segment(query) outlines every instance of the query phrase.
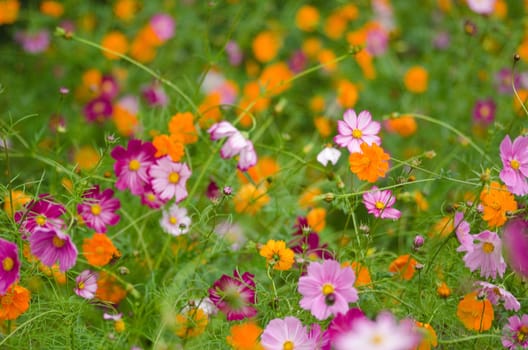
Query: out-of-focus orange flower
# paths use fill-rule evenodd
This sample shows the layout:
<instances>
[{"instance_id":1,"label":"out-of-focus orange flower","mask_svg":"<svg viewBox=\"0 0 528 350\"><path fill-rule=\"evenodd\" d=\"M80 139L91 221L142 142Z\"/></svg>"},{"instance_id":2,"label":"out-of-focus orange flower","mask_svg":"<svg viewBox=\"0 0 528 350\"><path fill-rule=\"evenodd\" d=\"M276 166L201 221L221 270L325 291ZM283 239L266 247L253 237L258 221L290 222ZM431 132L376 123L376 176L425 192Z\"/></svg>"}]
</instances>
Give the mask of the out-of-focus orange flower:
<instances>
[{"instance_id":1,"label":"out-of-focus orange flower","mask_svg":"<svg viewBox=\"0 0 528 350\"><path fill-rule=\"evenodd\" d=\"M179 162L182 158L184 154L184 144L181 135L172 136L174 135L159 134L154 137L152 143L156 149L155 157L161 157L165 155L169 155L174 162Z\"/></svg>"},{"instance_id":2,"label":"out-of-focus orange flower","mask_svg":"<svg viewBox=\"0 0 528 350\"><path fill-rule=\"evenodd\" d=\"M253 322L252 321L242 324L233 325L230 330L230 334L226 338L228 344L232 346L233 350L264 350L264 348L260 345L259 341L259 337L262 332L262 328L261 328Z\"/></svg>"},{"instance_id":3,"label":"out-of-focus orange flower","mask_svg":"<svg viewBox=\"0 0 528 350\"><path fill-rule=\"evenodd\" d=\"M201 335L205 330L208 323L208 316L201 308L197 307L190 307L189 309L181 313L176 316L175 329L176 335L182 338L192 338Z\"/></svg>"},{"instance_id":4,"label":"out-of-focus orange flower","mask_svg":"<svg viewBox=\"0 0 528 350\"><path fill-rule=\"evenodd\" d=\"M360 263L356 261L352 262L353 263L346 262L341 265L346 266L350 266L354 272L356 277L354 284L355 287L370 286L372 282L370 274L368 268Z\"/></svg>"},{"instance_id":5,"label":"out-of-focus orange flower","mask_svg":"<svg viewBox=\"0 0 528 350\"><path fill-rule=\"evenodd\" d=\"M400 278L405 280L409 280L413 277L416 270L417 261L408 254L404 255L401 255L389 264L389 271L398 274Z\"/></svg>"},{"instance_id":6,"label":"out-of-focus orange flower","mask_svg":"<svg viewBox=\"0 0 528 350\"><path fill-rule=\"evenodd\" d=\"M356 5L352 4L348 4L343 6L337 12L344 18L349 21L355 20L358 18L359 14L359 10Z\"/></svg>"},{"instance_id":7,"label":"out-of-focus orange flower","mask_svg":"<svg viewBox=\"0 0 528 350\"><path fill-rule=\"evenodd\" d=\"M365 50L361 50L355 54L355 58L362 71L362 72L366 79L372 80L376 78L376 72L374 66L372 62L372 56Z\"/></svg>"},{"instance_id":8,"label":"out-of-focus orange flower","mask_svg":"<svg viewBox=\"0 0 528 350\"><path fill-rule=\"evenodd\" d=\"M312 208L308 213L306 218L307 218L308 225L315 231L318 232L322 231L325 228L326 224L326 209L322 208Z\"/></svg>"},{"instance_id":9,"label":"out-of-focus orange flower","mask_svg":"<svg viewBox=\"0 0 528 350\"><path fill-rule=\"evenodd\" d=\"M422 339L419 345L413 350L431 350L432 347L436 347L438 344L437 334L430 324L416 321L416 325L418 329L422 334Z\"/></svg>"},{"instance_id":10,"label":"out-of-focus orange flower","mask_svg":"<svg viewBox=\"0 0 528 350\"><path fill-rule=\"evenodd\" d=\"M337 100L339 104L342 108L353 108L357 102L359 95L358 89L356 85L349 81L344 79L343 79L338 82L337 87L337 91L338 95Z\"/></svg>"},{"instance_id":11,"label":"out-of-focus orange flower","mask_svg":"<svg viewBox=\"0 0 528 350\"><path fill-rule=\"evenodd\" d=\"M320 113L324 111L325 105L325 100L322 96L318 95L311 97L309 104L311 111L315 113Z\"/></svg>"},{"instance_id":12,"label":"out-of-focus orange flower","mask_svg":"<svg viewBox=\"0 0 528 350\"><path fill-rule=\"evenodd\" d=\"M415 118L411 115L402 115L395 118L391 118L385 121L385 126L387 131L391 132L396 133L404 137L407 137L412 135L416 132L417 128L417 124Z\"/></svg>"},{"instance_id":13,"label":"out-of-focus orange flower","mask_svg":"<svg viewBox=\"0 0 528 350\"><path fill-rule=\"evenodd\" d=\"M518 98L515 96L513 96L513 107L516 114L520 116L524 116L525 114L524 110L521 105ZM520 99L524 104L526 107L526 102L528 99L528 90L524 89L518 89L517 91ZM528 44L527 46L527 52L526 54L528 58Z\"/></svg>"},{"instance_id":14,"label":"out-of-focus orange flower","mask_svg":"<svg viewBox=\"0 0 528 350\"><path fill-rule=\"evenodd\" d=\"M18 0L0 0L0 25L5 24L10 24L15 22L18 17L19 10L20 4Z\"/></svg>"},{"instance_id":15,"label":"out-of-focus orange flower","mask_svg":"<svg viewBox=\"0 0 528 350\"><path fill-rule=\"evenodd\" d=\"M320 40L316 38L308 38L303 42L302 47L302 51L310 58L315 58L319 52L322 48L322 44Z\"/></svg>"},{"instance_id":16,"label":"out-of-focus orange flower","mask_svg":"<svg viewBox=\"0 0 528 350\"><path fill-rule=\"evenodd\" d=\"M280 166L275 159L269 156L262 156L258 161L256 165L248 169L247 174L255 184L260 184L269 179L275 175L280 171ZM249 182L245 175L239 171L238 176L239 180L244 184Z\"/></svg>"},{"instance_id":17,"label":"out-of-focus orange flower","mask_svg":"<svg viewBox=\"0 0 528 350\"><path fill-rule=\"evenodd\" d=\"M125 21L129 21L133 19L139 7L136 0L119 0L115 2L113 8L113 12L116 17L121 20Z\"/></svg>"},{"instance_id":18,"label":"out-of-focus orange flower","mask_svg":"<svg viewBox=\"0 0 528 350\"><path fill-rule=\"evenodd\" d=\"M139 125L139 121L136 115L132 114L130 111L118 104L113 106L113 112L112 119L114 123L119 134L126 137L130 137L136 132Z\"/></svg>"},{"instance_id":19,"label":"out-of-focus orange flower","mask_svg":"<svg viewBox=\"0 0 528 350\"><path fill-rule=\"evenodd\" d=\"M347 19L337 12L335 12L326 18L324 27L324 31L328 38L335 40L341 38L346 29L347 25Z\"/></svg>"},{"instance_id":20,"label":"out-of-focus orange flower","mask_svg":"<svg viewBox=\"0 0 528 350\"><path fill-rule=\"evenodd\" d=\"M11 196L7 195L4 198L4 207L3 205L4 210L8 215L8 216L12 217L14 213L22 209L24 205L31 201L31 196L27 195L22 191L16 190L11 190Z\"/></svg>"},{"instance_id":21,"label":"out-of-focus orange flower","mask_svg":"<svg viewBox=\"0 0 528 350\"><path fill-rule=\"evenodd\" d=\"M56 1L43 1L40 5L40 11L45 15L46 15L57 18L61 16L64 12L64 8L62 4L60 2Z\"/></svg>"},{"instance_id":22,"label":"out-of-focus orange flower","mask_svg":"<svg viewBox=\"0 0 528 350\"><path fill-rule=\"evenodd\" d=\"M254 56L258 61L264 63L269 62L276 57L281 45L279 37L274 33L270 31L263 31L258 34L254 39L252 44L252 48Z\"/></svg>"},{"instance_id":23,"label":"out-of-focus orange flower","mask_svg":"<svg viewBox=\"0 0 528 350\"><path fill-rule=\"evenodd\" d=\"M88 171L94 169L100 160L101 156L92 146L87 145L81 147L75 152L74 157L74 161L78 166L80 170Z\"/></svg>"},{"instance_id":24,"label":"out-of-focus orange flower","mask_svg":"<svg viewBox=\"0 0 528 350\"><path fill-rule=\"evenodd\" d=\"M294 251L286 247L285 241L280 240L276 241L274 240L270 240L260 249L259 254L266 258L267 263L272 265L272 268L277 270L284 271L289 270L292 266L294 262Z\"/></svg>"},{"instance_id":25,"label":"out-of-focus orange flower","mask_svg":"<svg viewBox=\"0 0 528 350\"><path fill-rule=\"evenodd\" d=\"M319 51L317 55L317 59L322 66L322 69L326 71L331 73L336 71L338 67L338 63L335 61L336 59L334 52L329 49L323 49Z\"/></svg>"},{"instance_id":26,"label":"out-of-focus orange flower","mask_svg":"<svg viewBox=\"0 0 528 350\"><path fill-rule=\"evenodd\" d=\"M250 215L254 215L260 211L264 205L266 205L271 200L267 194L264 186L257 187L249 183L242 186L236 194L233 200L235 207L235 211L239 213L246 213Z\"/></svg>"},{"instance_id":27,"label":"out-of-focus orange flower","mask_svg":"<svg viewBox=\"0 0 528 350\"><path fill-rule=\"evenodd\" d=\"M314 120L314 124L321 137L326 138L328 138L332 133L332 125L330 119L327 118L323 116L319 116L321 117L316 117Z\"/></svg>"},{"instance_id":28,"label":"out-of-focus orange flower","mask_svg":"<svg viewBox=\"0 0 528 350\"><path fill-rule=\"evenodd\" d=\"M447 284L443 281L438 285L437 289L437 293L440 297L444 298L448 298L451 294L451 290Z\"/></svg>"},{"instance_id":29,"label":"out-of-focus orange flower","mask_svg":"<svg viewBox=\"0 0 528 350\"><path fill-rule=\"evenodd\" d=\"M109 302L115 304L117 304L125 298L127 294L126 289L122 288L116 278L104 271L101 271L97 280L97 284L96 297L100 300Z\"/></svg>"},{"instance_id":30,"label":"out-of-focus orange flower","mask_svg":"<svg viewBox=\"0 0 528 350\"><path fill-rule=\"evenodd\" d=\"M453 217L451 216L444 216L435 223L433 227L429 232L429 236L438 236L445 237L449 235L454 230L454 226Z\"/></svg>"},{"instance_id":31,"label":"out-of-focus orange flower","mask_svg":"<svg viewBox=\"0 0 528 350\"><path fill-rule=\"evenodd\" d=\"M507 187L496 182L492 182L481 192L480 197L481 203L483 207L483 214L482 218L486 221L489 227L493 228L503 226L507 219L506 215L509 211L513 211L517 210L518 206L513 195L508 191Z\"/></svg>"},{"instance_id":32,"label":"out-of-focus orange flower","mask_svg":"<svg viewBox=\"0 0 528 350\"><path fill-rule=\"evenodd\" d=\"M277 95L290 88L291 84L290 80L293 76L293 74L285 62L279 62L274 64L267 66L262 72L259 79L259 83L261 87L266 93L267 95L272 96Z\"/></svg>"},{"instance_id":33,"label":"out-of-focus orange flower","mask_svg":"<svg viewBox=\"0 0 528 350\"><path fill-rule=\"evenodd\" d=\"M147 42L136 37L132 42L130 48L130 56L141 63L148 63L153 61L157 54L156 48Z\"/></svg>"},{"instance_id":34,"label":"out-of-focus orange flower","mask_svg":"<svg viewBox=\"0 0 528 350\"><path fill-rule=\"evenodd\" d=\"M497 0L495 3L495 5L493 15L499 18L500 19L505 19L508 13L508 6L505 0Z\"/></svg>"},{"instance_id":35,"label":"out-of-focus orange flower","mask_svg":"<svg viewBox=\"0 0 528 350\"><path fill-rule=\"evenodd\" d=\"M438 4L438 6L443 12L448 13L451 11L452 7L452 0L437 0Z\"/></svg>"},{"instance_id":36,"label":"out-of-focus orange flower","mask_svg":"<svg viewBox=\"0 0 528 350\"><path fill-rule=\"evenodd\" d=\"M106 49L110 50L118 54L125 54L128 50L129 45L126 36L122 33L118 31L111 31L104 36L101 42L101 46ZM113 53L108 52L103 50L102 52L105 57L111 60L115 60L119 59L119 56Z\"/></svg>"},{"instance_id":37,"label":"out-of-focus orange flower","mask_svg":"<svg viewBox=\"0 0 528 350\"><path fill-rule=\"evenodd\" d=\"M314 31L319 23L320 15L318 10L316 7L309 5L302 5L297 12L295 20L297 27L303 31L310 32Z\"/></svg>"},{"instance_id":38,"label":"out-of-focus orange flower","mask_svg":"<svg viewBox=\"0 0 528 350\"><path fill-rule=\"evenodd\" d=\"M390 157L383 149L374 143L370 146L366 143L362 143L360 146L362 153L356 152L349 155L350 170L361 180L365 180L369 182L375 182L379 177L383 178L388 170L389 166L388 161Z\"/></svg>"},{"instance_id":39,"label":"out-of-focus orange flower","mask_svg":"<svg viewBox=\"0 0 528 350\"><path fill-rule=\"evenodd\" d=\"M85 257L90 265L100 267L104 266L110 262L113 258L120 257L120 253L106 234L99 233L95 233L91 238L85 238L83 242L82 249L83 256Z\"/></svg>"},{"instance_id":40,"label":"out-of-focus orange flower","mask_svg":"<svg viewBox=\"0 0 528 350\"><path fill-rule=\"evenodd\" d=\"M413 93L417 93L418 94L423 93L427 90L428 86L428 72L424 67L420 66L413 66L407 70L404 76L404 84L407 90Z\"/></svg>"},{"instance_id":41,"label":"out-of-focus orange flower","mask_svg":"<svg viewBox=\"0 0 528 350\"><path fill-rule=\"evenodd\" d=\"M198 136L197 131L194 125L194 117L192 113L188 112L182 113L177 113L171 117L168 125L170 134L179 137L177 138L182 138L185 144L190 144L194 143L198 140Z\"/></svg>"},{"instance_id":42,"label":"out-of-focus orange flower","mask_svg":"<svg viewBox=\"0 0 528 350\"><path fill-rule=\"evenodd\" d=\"M215 123L221 119L222 115L220 108L221 99L221 95L217 92L213 92L205 97L205 98L198 108L201 115L200 119L198 120L199 126L203 129L207 129Z\"/></svg>"},{"instance_id":43,"label":"out-of-focus orange flower","mask_svg":"<svg viewBox=\"0 0 528 350\"><path fill-rule=\"evenodd\" d=\"M457 316L467 329L479 332L490 330L494 317L494 311L491 302L487 299L480 299L477 294L477 292L473 292L464 296L464 298L459 302L456 314Z\"/></svg>"},{"instance_id":44,"label":"out-of-focus orange flower","mask_svg":"<svg viewBox=\"0 0 528 350\"><path fill-rule=\"evenodd\" d=\"M429 209L429 205L427 200L424 196L421 191L415 191L414 193L413 191L413 196L416 203L417 207L419 211L426 211Z\"/></svg>"},{"instance_id":45,"label":"out-of-focus orange flower","mask_svg":"<svg viewBox=\"0 0 528 350\"><path fill-rule=\"evenodd\" d=\"M0 296L0 320L13 320L17 318L22 314L28 310L29 306L30 296L30 292L25 288L21 286L17 285L12 285L4 295Z\"/></svg>"}]
</instances>

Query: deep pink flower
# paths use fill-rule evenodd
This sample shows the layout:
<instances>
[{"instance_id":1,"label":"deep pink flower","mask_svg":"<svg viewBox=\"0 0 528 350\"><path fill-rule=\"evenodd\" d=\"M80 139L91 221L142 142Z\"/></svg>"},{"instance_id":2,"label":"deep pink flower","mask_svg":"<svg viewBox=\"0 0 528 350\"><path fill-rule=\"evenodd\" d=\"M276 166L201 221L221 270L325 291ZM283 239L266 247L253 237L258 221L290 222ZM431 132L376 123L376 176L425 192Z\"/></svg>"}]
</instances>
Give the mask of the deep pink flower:
<instances>
[{"instance_id":1,"label":"deep pink flower","mask_svg":"<svg viewBox=\"0 0 528 350\"><path fill-rule=\"evenodd\" d=\"M300 216L296 219L296 223L293 227L297 230L293 234L294 238L287 245L298 255L309 259L311 258L328 259L332 260L334 258L332 253L328 250L328 243L321 244L319 235L309 227L306 217Z\"/></svg>"},{"instance_id":2,"label":"deep pink flower","mask_svg":"<svg viewBox=\"0 0 528 350\"><path fill-rule=\"evenodd\" d=\"M85 270L80 273L76 279L76 286L73 291L79 296L86 299L92 299L95 297L95 293L97 289L97 280L98 274L90 270Z\"/></svg>"},{"instance_id":3,"label":"deep pink flower","mask_svg":"<svg viewBox=\"0 0 528 350\"><path fill-rule=\"evenodd\" d=\"M174 19L168 14L161 13L153 16L150 21L150 25L157 36L160 40L164 42L173 37L174 35L176 25Z\"/></svg>"},{"instance_id":4,"label":"deep pink flower","mask_svg":"<svg viewBox=\"0 0 528 350\"><path fill-rule=\"evenodd\" d=\"M4 295L10 287L12 285L20 278L20 263L18 255L18 249L16 244L0 238L0 295Z\"/></svg>"},{"instance_id":5,"label":"deep pink flower","mask_svg":"<svg viewBox=\"0 0 528 350\"><path fill-rule=\"evenodd\" d=\"M490 125L495 119L496 104L492 98L477 100L473 108L473 119L476 123L484 125Z\"/></svg>"},{"instance_id":6,"label":"deep pink flower","mask_svg":"<svg viewBox=\"0 0 528 350\"><path fill-rule=\"evenodd\" d=\"M338 134L334 138L334 142L341 147L347 147L350 153L362 153L360 146L363 142L369 145L375 144L380 145L382 140L377 136L381 128L380 123L373 121L370 112L366 111L361 111L358 116L353 109L349 109L344 112L343 120L338 120Z\"/></svg>"},{"instance_id":7,"label":"deep pink flower","mask_svg":"<svg viewBox=\"0 0 528 350\"><path fill-rule=\"evenodd\" d=\"M306 54L301 50L300 49L298 50L293 52L288 62L288 66L293 73L296 74L304 70L308 62L308 58Z\"/></svg>"},{"instance_id":8,"label":"deep pink flower","mask_svg":"<svg viewBox=\"0 0 528 350\"><path fill-rule=\"evenodd\" d=\"M246 271L241 277L237 270L234 270L233 277L223 274L219 280L215 281L212 287L208 290L210 299L220 311L226 314L228 321L240 320L253 317L257 314L257 310L254 306L256 302L254 275Z\"/></svg>"},{"instance_id":9,"label":"deep pink flower","mask_svg":"<svg viewBox=\"0 0 528 350\"><path fill-rule=\"evenodd\" d=\"M502 345L506 348L511 350L516 349L524 349L528 348L528 314L524 314L520 317L515 315L508 318L508 323L503 330Z\"/></svg>"},{"instance_id":10,"label":"deep pink flower","mask_svg":"<svg viewBox=\"0 0 528 350\"><path fill-rule=\"evenodd\" d=\"M152 143L139 140L128 140L127 150L121 146L117 146L112 150L111 155L116 161L114 165L114 170L117 177L116 187L120 190L130 189L131 193L135 195L140 195L144 192L145 184L149 183L148 168L154 163L156 150Z\"/></svg>"},{"instance_id":11,"label":"deep pink flower","mask_svg":"<svg viewBox=\"0 0 528 350\"><path fill-rule=\"evenodd\" d=\"M300 305L303 309L308 310L318 319L323 320L338 313L345 313L349 308L348 303L358 301L358 296L357 292L353 285L356 277L354 271L349 267L342 268L338 262L334 260L324 260L323 263L315 262L310 263L307 268L307 274L300 277L298 284L298 292L304 296L300 301Z\"/></svg>"},{"instance_id":12,"label":"deep pink flower","mask_svg":"<svg viewBox=\"0 0 528 350\"><path fill-rule=\"evenodd\" d=\"M110 75L104 75L101 80L100 87L100 95L107 99L112 100L118 95L119 91L119 86L117 80L117 79Z\"/></svg>"},{"instance_id":13,"label":"deep pink flower","mask_svg":"<svg viewBox=\"0 0 528 350\"><path fill-rule=\"evenodd\" d=\"M500 173L500 178L506 185L509 191L517 195L523 195L528 194L528 183L527 179L528 175L528 136L519 136L512 143L508 134L500 144L500 156L503 164L503 168Z\"/></svg>"},{"instance_id":14,"label":"deep pink flower","mask_svg":"<svg viewBox=\"0 0 528 350\"><path fill-rule=\"evenodd\" d=\"M270 321L264 330L261 336L261 344L265 350L282 350L286 349L305 350L312 350L316 349L314 340L309 337L307 329L296 317L289 316L282 319L277 318Z\"/></svg>"},{"instance_id":15,"label":"deep pink flower","mask_svg":"<svg viewBox=\"0 0 528 350\"><path fill-rule=\"evenodd\" d=\"M30 248L32 254L38 258L45 266L52 267L58 260L59 266L61 271L66 271L75 265L78 252L76 247L71 240L70 236L64 233L59 229L36 229L29 238Z\"/></svg>"},{"instance_id":16,"label":"deep pink flower","mask_svg":"<svg viewBox=\"0 0 528 350\"><path fill-rule=\"evenodd\" d=\"M350 331L351 331L355 323L358 320L366 318L365 314L358 308L351 308L345 313L340 313L335 316L330 323L325 333L329 341L329 342L322 347L322 350L331 350L331 344L336 341L336 339Z\"/></svg>"},{"instance_id":17,"label":"deep pink flower","mask_svg":"<svg viewBox=\"0 0 528 350\"><path fill-rule=\"evenodd\" d=\"M170 157L166 156L159 159L158 158L155 164L150 167L149 172L151 179L151 184L154 191L162 200L169 200L174 198L177 204L187 197L186 183L192 173L185 163L174 162Z\"/></svg>"},{"instance_id":18,"label":"deep pink flower","mask_svg":"<svg viewBox=\"0 0 528 350\"><path fill-rule=\"evenodd\" d=\"M84 113L85 117L88 122L102 122L108 119L112 116L113 110L112 101L105 96L101 95L93 99L87 103L84 107Z\"/></svg>"},{"instance_id":19,"label":"deep pink flower","mask_svg":"<svg viewBox=\"0 0 528 350\"><path fill-rule=\"evenodd\" d=\"M496 305L503 301L504 307L506 310L519 311L521 306L519 302L514 295L509 292L503 288L493 284L483 281L479 281L475 283L480 286L480 290L479 294L484 296L494 305Z\"/></svg>"},{"instance_id":20,"label":"deep pink flower","mask_svg":"<svg viewBox=\"0 0 528 350\"><path fill-rule=\"evenodd\" d=\"M486 230L476 235L473 235L473 246L467 250L466 254L463 259L466 265L472 272L480 268L480 276L488 278L486 277L496 278L497 274L502 277L506 268L506 264L502 255L502 243L500 238L497 233Z\"/></svg>"},{"instance_id":21,"label":"deep pink flower","mask_svg":"<svg viewBox=\"0 0 528 350\"><path fill-rule=\"evenodd\" d=\"M107 226L112 226L117 224L121 217L114 212L120 208L120 203L118 199L113 197L114 191L111 189L106 189L101 193L99 187L100 186L96 185L83 194L84 201L77 206L77 210L87 227L94 229L96 232L103 233L107 232Z\"/></svg>"},{"instance_id":22,"label":"deep pink flower","mask_svg":"<svg viewBox=\"0 0 528 350\"><path fill-rule=\"evenodd\" d=\"M31 234L37 229L43 228L48 229L55 229L53 228L62 229L65 225L63 219L60 218L66 211L65 207L59 203L55 203L51 197L47 194L40 194L38 200L33 200L26 204L25 210L16 212L14 217L16 222L20 224L20 229L24 236L27 234Z\"/></svg>"},{"instance_id":23,"label":"deep pink flower","mask_svg":"<svg viewBox=\"0 0 528 350\"><path fill-rule=\"evenodd\" d=\"M392 207L397 199L392 195L392 190L378 190L377 186L373 186L370 191L363 194L363 202L368 211L368 213L373 215L378 218L387 219L391 219L395 220L399 219L401 215L400 211Z\"/></svg>"},{"instance_id":24,"label":"deep pink flower","mask_svg":"<svg viewBox=\"0 0 528 350\"><path fill-rule=\"evenodd\" d=\"M150 107L165 107L168 103L168 97L162 85L158 83L154 83L148 86L147 86L142 89L142 95L145 100Z\"/></svg>"},{"instance_id":25,"label":"deep pink flower","mask_svg":"<svg viewBox=\"0 0 528 350\"><path fill-rule=\"evenodd\" d=\"M503 236L505 249L509 264L512 269L523 277L528 277L528 221L518 218L510 221L505 225Z\"/></svg>"},{"instance_id":26,"label":"deep pink flower","mask_svg":"<svg viewBox=\"0 0 528 350\"><path fill-rule=\"evenodd\" d=\"M191 223L191 218L187 214L187 209L180 207L176 204L172 204L168 210L164 210L160 222L162 229L166 232L174 236L181 235L187 233L190 227Z\"/></svg>"}]
</instances>

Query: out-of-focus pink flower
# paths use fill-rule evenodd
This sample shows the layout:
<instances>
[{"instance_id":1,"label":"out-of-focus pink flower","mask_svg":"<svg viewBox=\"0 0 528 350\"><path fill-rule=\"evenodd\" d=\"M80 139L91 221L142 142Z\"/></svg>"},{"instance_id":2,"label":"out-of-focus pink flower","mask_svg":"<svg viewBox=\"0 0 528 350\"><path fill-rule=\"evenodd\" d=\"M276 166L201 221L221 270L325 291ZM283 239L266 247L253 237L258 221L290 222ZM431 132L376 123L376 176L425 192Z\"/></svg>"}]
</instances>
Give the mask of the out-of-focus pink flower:
<instances>
[{"instance_id":1,"label":"out-of-focus pink flower","mask_svg":"<svg viewBox=\"0 0 528 350\"><path fill-rule=\"evenodd\" d=\"M25 52L33 54L37 54L43 52L47 50L50 44L50 35L49 31L45 30L41 30L36 32L22 31L16 32L15 37L15 41L19 43Z\"/></svg>"},{"instance_id":2,"label":"out-of-focus pink flower","mask_svg":"<svg viewBox=\"0 0 528 350\"><path fill-rule=\"evenodd\" d=\"M176 24L173 18L167 14L161 13L153 16L150 21L150 25L159 39L164 42L168 40L174 36Z\"/></svg>"},{"instance_id":3,"label":"out-of-focus pink flower","mask_svg":"<svg viewBox=\"0 0 528 350\"><path fill-rule=\"evenodd\" d=\"M492 14L495 6L496 0L467 0L467 3L469 7L473 12L484 15L487 15Z\"/></svg>"},{"instance_id":4,"label":"out-of-focus pink flower","mask_svg":"<svg viewBox=\"0 0 528 350\"><path fill-rule=\"evenodd\" d=\"M505 249L509 264L512 269L523 277L528 277L528 221L518 218L508 221L505 226L503 236Z\"/></svg>"}]
</instances>

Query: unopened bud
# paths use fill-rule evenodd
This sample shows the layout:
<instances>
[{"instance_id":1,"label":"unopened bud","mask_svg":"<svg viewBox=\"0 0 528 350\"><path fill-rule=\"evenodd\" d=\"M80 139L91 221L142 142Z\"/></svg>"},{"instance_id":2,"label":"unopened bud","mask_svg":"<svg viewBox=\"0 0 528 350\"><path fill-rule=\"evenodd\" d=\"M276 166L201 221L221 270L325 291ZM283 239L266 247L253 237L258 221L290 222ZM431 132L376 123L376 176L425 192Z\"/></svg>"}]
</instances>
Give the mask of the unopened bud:
<instances>
[{"instance_id":1,"label":"unopened bud","mask_svg":"<svg viewBox=\"0 0 528 350\"><path fill-rule=\"evenodd\" d=\"M514 54L513 58L514 62L516 62L520 60L520 56L517 52L516 54Z\"/></svg>"},{"instance_id":2,"label":"unopened bud","mask_svg":"<svg viewBox=\"0 0 528 350\"><path fill-rule=\"evenodd\" d=\"M430 150L425 153L425 157L428 159L432 159L436 157L436 152L434 150Z\"/></svg>"},{"instance_id":3,"label":"unopened bud","mask_svg":"<svg viewBox=\"0 0 528 350\"><path fill-rule=\"evenodd\" d=\"M419 235L417 235L414 239L413 244L415 249L419 248L424 245L425 240L423 236Z\"/></svg>"},{"instance_id":4,"label":"unopened bud","mask_svg":"<svg viewBox=\"0 0 528 350\"><path fill-rule=\"evenodd\" d=\"M333 193L329 192L324 195L324 200L327 202L331 202L335 199L335 195Z\"/></svg>"}]
</instances>

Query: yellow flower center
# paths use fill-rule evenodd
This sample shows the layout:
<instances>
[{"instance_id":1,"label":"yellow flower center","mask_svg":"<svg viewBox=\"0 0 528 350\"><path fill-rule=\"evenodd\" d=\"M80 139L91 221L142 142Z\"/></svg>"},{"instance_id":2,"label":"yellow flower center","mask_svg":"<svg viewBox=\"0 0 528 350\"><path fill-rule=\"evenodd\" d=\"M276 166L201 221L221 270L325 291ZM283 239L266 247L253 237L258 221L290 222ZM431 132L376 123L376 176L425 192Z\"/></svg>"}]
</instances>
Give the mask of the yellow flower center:
<instances>
[{"instance_id":1,"label":"yellow flower center","mask_svg":"<svg viewBox=\"0 0 528 350\"><path fill-rule=\"evenodd\" d=\"M35 219L35 221L39 226L43 226L45 225L47 220L46 221L46 217L42 215L38 215Z\"/></svg>"},{"instance_id":2,"label":"yellow flower center","mask_svg":"<svg viewBox=\"0 0 528 350\"><path fill-rule=\"evenodd\" d=\"M100 214L102 210L101 206L99 204L95 204L91 206L91 213L96 216Z\"/></svg>"},{"instance_id":3,"label":"yellow flower center","mask_svg":"<svg viewBox=\"0 0 528 350\"><path fill-rule=\"evenodd\" d=\"M382 343L383 341L383 337L381 335L377 334L375 334L371 339L371 343L374 344L378 345Z\"/></svg>"},{"instance_id":4,"label":"yellow flower center","mask_svg":"<svg viewBox=\"0 0 528 350\"><path fill-rule=\"evenodd\" d=\"M134 171L135 171L139 170L141 165L139 161L136 159L134 159L129 162L129 170Z\"/></svg>"},{"instance_id":5,"label":"yellow flower center","mask_svg":"<svg viewBox=\"0 0 528 350\"><path fill-rule=\"evenodd\" d=\"M522 325L519 329L517 335L517 339L519 343L524 342L528 337L528 326L526 325Z\"/></svg>"},{"instance_id":6,"label":"yellow flower center","mask_svg":"<svg viewBox=\"0 0 528 350\"><path fill-rule=\"evenodd\" d=\"M352 132L352 136L357 139L358 139L362 137L362 133L361 130L358 129L354 129Z\"/></svg>"},{"instance_id":7,"label":"yellow flower center","mask_svg":"<svg viewBox=\"0 0 528 350\"><path fill-rule=\"evenodd\" d=\"M511 160L510 164L511 168L515 169L513 170L518 170L520 166L520 162L514 159L515 160Z\"/></svg>"},{"instance_id":8,"label":"yellow flower center","mask_svg":"<svg viewBox=\"0 0 528 350\"><path fill-rule=\"evenodd\" d=\"M78 289L82 290L85 288L85 284L84 281L80 281L82 282L79 282L78 287Z\"/></svg>"},{"instance_id":9,"label":"yellow flower center","mask_svg":"<svg viewBox=\"0 0 528 350\"><path fill-rule=\"evenodd\" d=\"M14 266L14 262L12 258L8 257L6 257L2 262L2 266L4 271L8 272L12 270Z\"/></svg>"},{"instance_id":10,"label":"yellow flower center","mask_svg":"<svg viewBox=\"0 0 528 350\"><path fill-rule=\"evenodd\" d=\"M482 246L482 251L488 254L492 253L494 250L494 246L493 244L488 242L484 242Z\"/></svg>"},{"instance_id":11,"label":"yellow flower center","mask_svg":"<svg viewBox=\"0 0 528 350\"><path fill-rule=\"evenodd\" d=\"M378 209L384 209L385 205L380 201L376 201L375 206Z\"/></svg>"},{"instance_id":12,"label":"yellow flower center","mask_svg":"<svg viewBox=\"0 0 528 350\"><path fill-rule=\"evenodd\" d=\"M294 344L293 342L288 340L289 341L284 342L283 345L283 350L293 350L294 348Z\"/></svg>"},{"instance_id":13,"label":"yellow flower center","mask_svg":"<svg viewBox=\"0 0 528 350\"><path fill-rule=\"evenodd\" d=\"M148 195L146 196L148 201L153 202L156 200L156 196L152 193L148 193L150 194L146 194Z\"/></svg>"},{"instance_id":14,"label":"yellow flower center","mask_svg":"<svg viewBox=\"0 0 528 350\"><path fill-rule=\"evenodd\" d=\"M53 245L58 248L60 248L64 246L65 242L66 241L56 236L54 236L52 240Z\"/></svg>"},{"instance_id":15,"label":"yellow flower center","mask_svg":"<svg viewBox=\"0 0 528 350\"><path fill-rule=\"evenodd\" d=\"M169 222L173 225L177 224L178 220L176 217L171 216L169 219Z\"/></svg>"},{"instance_id":16,"label":"yellow flower center","mask_svg":"<svg viewBox=\"0 0 528 350\"><path fill-rule=\"evenodd\" d=\"M327 296L328 295L333 293L334 291L334 286L330 284L327 283L323 285L322 291L323 295Z\"/></svg>"},{"instance_id":17,"label":"yellow flower center","mask_svg":"<svg viewBox=\"0 0 528 350\"><path fill-rule=\"evenodd\" d=\"M169 178L168 178L170 183L174 184L178 182L180 177L178 173L174 172L172 172L169 174Z\"/></svg>"}]
</instances>

